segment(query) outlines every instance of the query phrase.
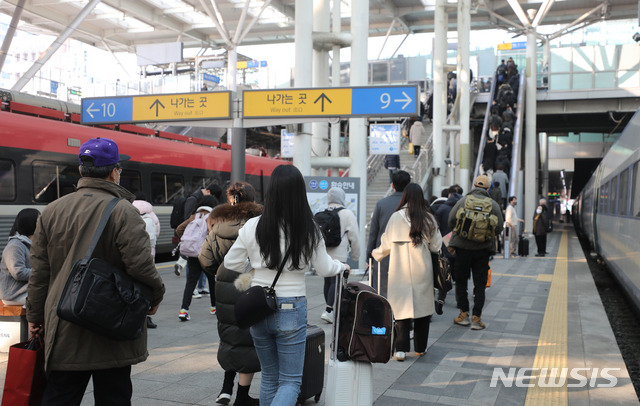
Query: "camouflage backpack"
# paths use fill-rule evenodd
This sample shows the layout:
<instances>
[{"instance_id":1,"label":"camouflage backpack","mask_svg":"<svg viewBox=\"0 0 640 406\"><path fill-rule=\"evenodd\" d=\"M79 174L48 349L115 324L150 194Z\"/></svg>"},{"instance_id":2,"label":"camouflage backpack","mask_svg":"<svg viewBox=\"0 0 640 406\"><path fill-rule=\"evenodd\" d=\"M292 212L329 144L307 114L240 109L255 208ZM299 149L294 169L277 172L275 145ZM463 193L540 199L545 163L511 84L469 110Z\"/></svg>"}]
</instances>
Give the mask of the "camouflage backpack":
<instances>
[{"instance_id":1,"label":"camouflage backpack","mask_svg":"<svg viewBox=\"0 0 640 406\"><path fill-rule=\"evenodd\" d=\"M498 220L497 216L491 213L493 200L488 197L480 197L472 195L467 195L463 206L459 208L456 214L456 224L453 231L461 237L472 241L481 243L491 241L495 238L495 231Z\"/></svg>"}]
</instances>

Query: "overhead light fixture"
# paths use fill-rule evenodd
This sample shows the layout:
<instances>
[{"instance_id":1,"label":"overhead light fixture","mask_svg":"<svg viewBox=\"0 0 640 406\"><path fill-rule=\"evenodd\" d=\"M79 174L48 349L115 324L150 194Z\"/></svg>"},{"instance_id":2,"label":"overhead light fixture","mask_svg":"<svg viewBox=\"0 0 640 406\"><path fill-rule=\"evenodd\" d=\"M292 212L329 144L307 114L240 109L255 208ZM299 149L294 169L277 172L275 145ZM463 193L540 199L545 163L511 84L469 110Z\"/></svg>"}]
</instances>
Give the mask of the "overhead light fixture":
<instances>
[{"instance_id":1,"label":"overhead light fixture","mask_svg":"<svg viewBox=\"0 0 640 406\"><path fill-rule=\"evenodd\" d=\"M517 0L507 0L507 1L520 21L525 27L529 27L531 25L530 21L525 14L522 8L518 2Z\"/></svg>"}]
</instances>

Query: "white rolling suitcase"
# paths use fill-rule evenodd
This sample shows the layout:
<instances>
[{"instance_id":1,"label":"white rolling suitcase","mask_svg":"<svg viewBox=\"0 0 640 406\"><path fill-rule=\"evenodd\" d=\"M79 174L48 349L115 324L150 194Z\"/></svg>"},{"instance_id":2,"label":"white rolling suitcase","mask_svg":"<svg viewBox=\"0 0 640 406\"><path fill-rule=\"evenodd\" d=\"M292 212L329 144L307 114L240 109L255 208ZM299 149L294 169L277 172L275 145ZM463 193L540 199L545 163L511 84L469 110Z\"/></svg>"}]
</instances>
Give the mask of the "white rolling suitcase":
<instances>
[{"instance_id":1,"label":"white rolling suitcase","mask_svg":"<svg viewBox=\"0 0 640 406\"><path fill-rule=\"evenodd\" d=\"M340 274L336 283L336 302L334 309L336 315L332 333L331 350L328 368L328 373L326 395L326 406L371 406L373 402L372 371L372 364L368 362L350 361L339 361L337 355L337 350L338 334L340 322L340 308L343 290L346 286L346 281Z\"/></svg>"}]
</instances>

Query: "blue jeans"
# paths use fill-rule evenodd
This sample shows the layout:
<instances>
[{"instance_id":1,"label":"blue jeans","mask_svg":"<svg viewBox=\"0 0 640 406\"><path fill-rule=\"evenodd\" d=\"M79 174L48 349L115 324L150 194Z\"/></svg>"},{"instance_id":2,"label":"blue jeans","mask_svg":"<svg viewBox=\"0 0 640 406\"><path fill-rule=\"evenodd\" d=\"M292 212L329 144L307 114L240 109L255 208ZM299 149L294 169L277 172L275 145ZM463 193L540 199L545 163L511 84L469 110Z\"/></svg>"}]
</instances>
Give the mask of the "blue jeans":
<instances>
[{"instance_id":1,"label":"blue jeans","mask_svg":"<svg viewBox=\"0 0 640 406\"><path fill-rule=\"evenodd\" d=\"M306 297L280 297L278 301L278 311L251 327L250 330L261 366L262 371L260 393L260 406L295 406L302 380L305 353L307 314L307 302Z\"/></svg>"}]
</instances>

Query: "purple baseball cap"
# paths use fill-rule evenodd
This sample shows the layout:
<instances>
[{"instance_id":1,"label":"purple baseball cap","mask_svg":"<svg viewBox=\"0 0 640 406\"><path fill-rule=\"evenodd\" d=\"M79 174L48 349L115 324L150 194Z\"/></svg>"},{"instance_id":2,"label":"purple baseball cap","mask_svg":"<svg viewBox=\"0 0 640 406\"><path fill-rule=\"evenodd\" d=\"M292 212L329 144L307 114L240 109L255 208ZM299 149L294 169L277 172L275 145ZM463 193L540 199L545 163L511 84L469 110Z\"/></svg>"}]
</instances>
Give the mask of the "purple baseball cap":
<instances>
[{"instance_id":1,"label":"purple baseball cap","mask_svg":"<svg viewBox=\"0 0 640 406\"><path fill-rule=\"evenodd\" d=\"M117 144L111 139L97 137L89 140L82 145L79 150L79 160L81 165L82 163L81 158L86 156L94 159L94 166L99 167L113 165L131 158L129 156L119 153Z\"/></svg>"}]
</instances>

